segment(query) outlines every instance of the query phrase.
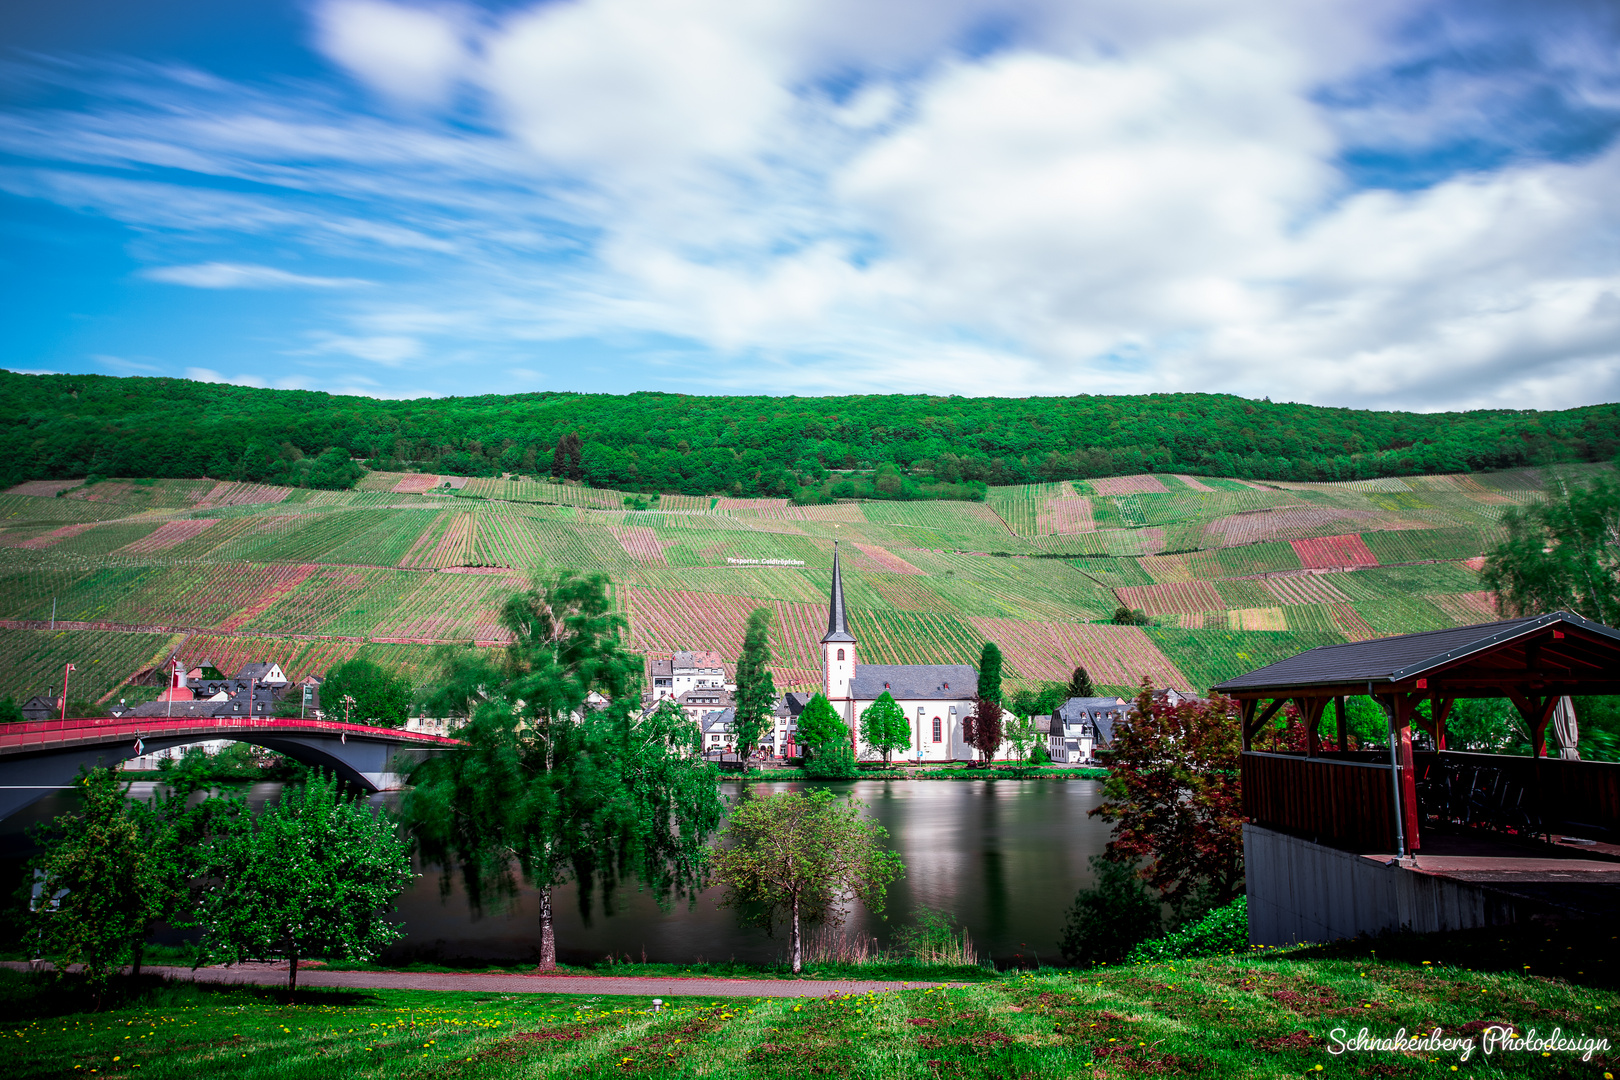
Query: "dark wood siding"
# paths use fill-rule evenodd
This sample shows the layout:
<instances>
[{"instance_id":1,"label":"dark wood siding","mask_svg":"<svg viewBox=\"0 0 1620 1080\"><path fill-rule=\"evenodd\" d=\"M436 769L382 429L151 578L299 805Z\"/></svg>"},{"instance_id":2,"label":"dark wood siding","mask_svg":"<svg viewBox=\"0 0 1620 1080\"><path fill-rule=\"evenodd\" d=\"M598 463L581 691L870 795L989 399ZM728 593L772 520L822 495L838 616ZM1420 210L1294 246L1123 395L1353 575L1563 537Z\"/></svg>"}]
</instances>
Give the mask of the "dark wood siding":
<instances>
[{"instance_id":1,"label":"dark wood siding","mask_svg":"<svg viewBox=\"0 0 1620 1080\"><path fill-rule=\"evenodd\" d=\"M1254 752L1242 753L1241 770L1244 815L1256 824L1347 849L1368 852L1395 852L1396 846L1391 770L1388 765Z\"/></svg>"}]
</instances>

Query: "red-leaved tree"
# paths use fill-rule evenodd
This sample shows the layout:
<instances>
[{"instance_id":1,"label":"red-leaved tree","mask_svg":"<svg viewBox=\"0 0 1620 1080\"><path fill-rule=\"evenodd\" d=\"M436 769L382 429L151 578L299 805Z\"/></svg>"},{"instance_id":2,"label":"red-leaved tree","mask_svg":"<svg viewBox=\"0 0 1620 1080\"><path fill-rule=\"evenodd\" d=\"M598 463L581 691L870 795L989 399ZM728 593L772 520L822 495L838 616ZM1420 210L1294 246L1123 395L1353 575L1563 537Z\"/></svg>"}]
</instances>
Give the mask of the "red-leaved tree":
<instances>
[{"instance_id":1,"label":"red-leaved tree","mask_svg":"<svg viewBox=\"0 0 1620 1080\"><path fill-rule=\"evenodd\" d=\"M964 724L964 735L969 744L979 751L984 763L988 764L1003 741L1003 708L998 701L975 695L974 712Z\"/></svg>"},{"instance_id":2,"label":"red-leaved tree","mask_svg":"<svg viewBox=\"0 0 1620 1080\"><path fill-rule=\"evenodd\" d=\"M1174 706L1153 701L1151 684L1145 679L1128 720L1115 726L1112 748L1103 756L1110 771L1103 803L1089 812L1114 824L1114 834L1107 848L1107 858L1122 862L1146 861L1142 876L1173 907L1196 901L1219 907L1244 892L1239 755L1242 749L1238 703L1219 695Z\"/></svg>"}]
</instances>

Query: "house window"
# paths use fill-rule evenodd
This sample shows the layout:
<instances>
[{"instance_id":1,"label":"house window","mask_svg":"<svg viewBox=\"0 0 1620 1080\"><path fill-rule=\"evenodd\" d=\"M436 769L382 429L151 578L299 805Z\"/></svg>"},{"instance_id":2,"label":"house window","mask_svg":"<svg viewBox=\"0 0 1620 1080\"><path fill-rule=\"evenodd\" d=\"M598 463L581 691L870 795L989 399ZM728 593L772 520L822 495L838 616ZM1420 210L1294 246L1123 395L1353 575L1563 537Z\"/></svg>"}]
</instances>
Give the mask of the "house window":
<instances>
[{"instance_id":1,"label":"house window","mask_svg":"<svg viewBox=\"0 0 1620 1080\"><path fill-rule=\"evenodd\" d=\"M837 651L836 659L841 661L845 659L845 652L842 648Z\"/></svg>"},{"instance_id":2,"label":"house window","mask_svg":"<svg viewBox=\"0 0 1620 1080\"><path fill-rule=\"evenodd\" d=\"M937 716L932 719L932 741L939 744L942 740L942 727L941 718Z\"/></svg>"}]
</instances>

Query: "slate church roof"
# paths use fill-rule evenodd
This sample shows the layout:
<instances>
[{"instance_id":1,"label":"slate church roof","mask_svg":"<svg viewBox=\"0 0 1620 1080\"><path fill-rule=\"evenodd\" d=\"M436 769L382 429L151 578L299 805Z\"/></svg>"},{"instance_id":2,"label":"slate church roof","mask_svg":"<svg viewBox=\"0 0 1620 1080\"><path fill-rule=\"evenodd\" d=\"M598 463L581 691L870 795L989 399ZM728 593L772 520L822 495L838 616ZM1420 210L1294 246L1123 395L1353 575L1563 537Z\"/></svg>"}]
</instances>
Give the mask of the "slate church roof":
<instances>
[{"instance_id":1,"label":"slate church roof","mask_svg":"<svg viewBox=\"0 0 1620 1080\"><path fill-rule=\"evenodd\" d=\"M852 695L856 700L875 700L886 690L897 700L958 700L973 697L977 687L977 674L972 667L965 665L880 665L858 664L855 672Z\"/></svg>"}]
</instances>

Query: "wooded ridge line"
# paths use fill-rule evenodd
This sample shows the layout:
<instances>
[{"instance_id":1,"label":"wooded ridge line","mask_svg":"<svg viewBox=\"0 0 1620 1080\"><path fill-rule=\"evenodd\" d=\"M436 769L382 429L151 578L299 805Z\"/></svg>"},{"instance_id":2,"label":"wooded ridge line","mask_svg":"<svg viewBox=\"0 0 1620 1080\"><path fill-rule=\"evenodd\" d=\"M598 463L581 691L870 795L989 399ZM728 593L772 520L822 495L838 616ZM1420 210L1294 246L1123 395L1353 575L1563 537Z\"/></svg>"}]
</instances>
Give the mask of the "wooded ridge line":
<instances>
[{"instance_id":1,"label":"wooded ridge line","mask_svg":"<svg viewBox=\"0 0 1620 1080\"><path fill-rule=\"evenodd\" d=\"M395 401L166 379L76 375L24 375L0 371L0 393L11 405L0 419L0 487L28 480L87 476L212 477L320 488L348 488L361 474L355 458L381 469L413 468L461 476L554 475L622 491L760 497L982 498L984 487L1154 472L1265 480L1334 481L1608 460L1620 452L1620 403L1553 411L1491 410L1445 413L1374 411L1258 401L1222 394L983 398L894 395L802 397L541 393Z\"/></svg>"}]
</instances>

